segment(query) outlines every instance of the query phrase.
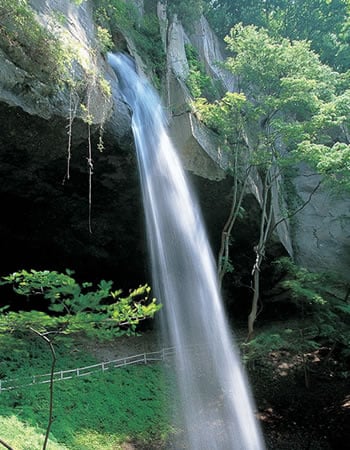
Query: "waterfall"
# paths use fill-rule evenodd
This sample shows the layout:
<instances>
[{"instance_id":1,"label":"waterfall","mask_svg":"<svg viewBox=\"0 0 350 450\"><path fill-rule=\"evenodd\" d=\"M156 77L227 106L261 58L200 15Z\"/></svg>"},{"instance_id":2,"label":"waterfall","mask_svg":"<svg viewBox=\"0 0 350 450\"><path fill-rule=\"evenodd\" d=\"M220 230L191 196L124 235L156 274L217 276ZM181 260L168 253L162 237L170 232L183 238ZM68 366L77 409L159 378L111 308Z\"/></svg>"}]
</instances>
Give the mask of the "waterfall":
<instances>
[{"instance_id":1,"label":"waterfall","mask_svg":"<svg viewBox=\"0 0 350 450\"><path fill-rule=\"evenodd\" d=\"M155 91L145 78L137 74L133 61L126 55L109 53L108 60L118 77L122 94L132 110L132 125L137 153L146 222L149 249L152 268L152 282L155 295L163 305L162 312L165 322L165 328L171 342L177 348L175 365L180 397L186 448L193 450L261 450L265 448L253 411L254 407L245 374L240 362L226 318L219 292L214 259L209 244L198 204L167 131L167 125L160 99Z\"/></svg>"}]
</instances>

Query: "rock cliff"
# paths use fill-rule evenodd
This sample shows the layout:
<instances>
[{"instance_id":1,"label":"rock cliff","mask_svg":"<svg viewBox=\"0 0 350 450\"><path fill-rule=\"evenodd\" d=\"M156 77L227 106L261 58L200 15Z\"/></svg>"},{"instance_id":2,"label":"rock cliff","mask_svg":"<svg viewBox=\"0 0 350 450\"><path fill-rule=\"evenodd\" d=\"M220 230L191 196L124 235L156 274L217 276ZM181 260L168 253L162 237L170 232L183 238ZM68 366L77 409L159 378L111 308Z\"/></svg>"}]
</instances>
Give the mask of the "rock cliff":
<instances>
[{"instance_id":1,"label":"rock cliff","mask_svg":"<svg viewBox=\"0 0 350 450\"><path fill-rule=\"evenodd\" d=\"M79 276L98 279L102 277L115 279L118 285L129 287L135 282L149 281L149 276L137 171L130 125L130 110L120 97L117 80L99 49L91 1L85 1L78 5L69 0L31 0L30 4L36 21L53 35L66 54L64 61L69 61L69 70L64 71L63 83L59 85L47 62L37 61L23 52L23 46L0 39L0 113L2 128L0 139L0 196L2 205L0 243L2 249L1 274L22 268L75 269ZM228 213L232 180L228 174L229 157L219 146L214 134L203 126L189 110L190 93L186 84L189 66L184 45L189 44L195 47L208 74L219 82L225 91L235 91L236 79L215 63L224 60L225 50L202 17L191 32L187 33L176 18L169 21L163 4L158 2L157 11L166 61L166 68L161 90L165 106L169 112L170 132L192 182L197 191L215 252L218 248L221 230ZM348 262L350 202L345 198L334 201L327 191L319 191L290 224L282 222L277 229L271 247L271 258L284 254L294 255L299 263L314 270L331 268L348 280ZM242 277L241 284L249 284L249 275L255 255L252 248L257 238L261 180L256 175L251 177L244 204L248 216L239 223L235 236L234 252L239 255L236 262L236 277ZM120 30L116 47L128 51L135 57L140 69L148 71L131 37ZM300 176L294 179L296 194L305 200L313 186L313 178ZM280 215L279 192L276 184L274 208L275 221ZM106 94L103 79L110 83L113 97ZM143 1L136 1L139 12L143 12Z\"/></svg>"},{"instance_id":2,"label":"rock cliff","mask_svg":"<svg viewBox=\"0 0 350 450\"><path fill-rule=\"evenodd\" d=\"M123 278L136 279L143 276L143 265L129 264L133 252L143 254L142 215L139 200L138 179L132 140L130 110L120 98L117 80L98 49L91 2L84 2L79 6L68 0L32 0L25 11L28 29L32 25L39 37L26 36L9 44L4 38L0 42L0 113L2 128L0 139L0 192L2 211L0 240L2 251L1 272L33 267L53 269L71 268L88 277L108 276L123 282ZM62 80L47 71L49 51L42 60L28 59L21 49L27 50L25 39L32 39L37 55L41 50L41 29L48 30L45 45L51 40L65 52L63 61L70 64L70 69L59 74ZM102 91L104 86L100 81L105 79L110 82L114 98ZM91 180L91 204L89 208L89 173L91 168L93 173ZM49 68L60 71L55 60ZM91 206L91 234L89 231L89 210Z\"/></svg>"},{"instance_id":3,"label":"rock cliff","mask_svg":"<svg viewBox=\"0 0 350 450\"><path fill-rule=\"evenodd\" d=\"M203 16L196 24L192 33L188 35L176 20L169 26L167 43L168 71L168 89L167 96L168 106L174 109L171 125L172 134L182 155L185 167L191 172L207 179L216 180L218 184L228 176L229 157L222 152L214 137L186 109L189 99L189 93L185 83L189 70L184 44L190 43L196 48L207 71L211 77L220 81L226 91L236 91L237 83L234 76L218 66L217 62L223 62L225 50L211 30ZM319 180L307 167L302 167L292 181L299 203L308 202L290 221L282 221L275 230L275 245L279 241L286 253L291 256L301 265L311 270L320 271L334 271L347 283L350 279L347 269L349 261L348 251L350 244L349 224L350 216L350 202L348 198L332 194L329 188L321 187L309 198ZM261 181L258 176L250 176L246 199L252 212L261 202ZM281 197L283 179L279 177L274 185L273 199L274 221L278 222L282 218ZM251 244L256 238L256 230L258 226L254 213L249 216L255 222L251 230ZM244 233L244 225L236 231L235 239L239 239ZM283 248L276 248L276 256L283 254Z\"/></svg>"}]
</instances>

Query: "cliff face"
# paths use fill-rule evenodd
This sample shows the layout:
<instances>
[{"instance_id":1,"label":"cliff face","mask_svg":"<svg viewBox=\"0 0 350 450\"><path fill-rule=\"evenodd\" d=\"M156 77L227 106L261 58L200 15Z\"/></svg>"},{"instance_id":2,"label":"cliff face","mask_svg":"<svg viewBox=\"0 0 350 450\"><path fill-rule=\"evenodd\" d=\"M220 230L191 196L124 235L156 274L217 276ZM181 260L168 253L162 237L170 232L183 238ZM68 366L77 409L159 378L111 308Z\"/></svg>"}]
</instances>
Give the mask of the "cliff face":
<instances>
[{"instance_id":1,"label":"cliff face","mask_svg":"<svg viewBox=\"0 0 350 450\"><path fill-rule=\"evenodd\" d=\"M329 188L321 186L310 196L319 180L318 176L313 176L307 167L300 167L298 173L292 181L299 204L308 203L289 221L280 221L285 204L281 203L281 194L284 181L281 177L277 177L272 196L274 222L280 222L274 231L272 257L286 254L293 257L298 264L315 271L333 271L339 274L341 280L350 281L350 276L348 271L350 239L349 231L350 211L350 201L346 196L340 197L331 193ZM189 94L184 82L189 75L189 67L184 46L189 43L195 47L207 72L211 77L220 81L226 91L234 91L238 88L234 76L218 66L224 59L222 46L211 30L203 16L196 24L190 36L176 20L168 28L167 48L168 64L168 84L167 101L175 110L171 123L172 135L182 155L185 167L191 172L207 179L216 180L218 184L228 176L229 158L215 141L215 137L197 121L195 117L186 111ZM254 213L261 203L261 180L257 174L251 174L245 202L252 211L248 215L253 222L250 231L250 239L245 234L246 224L235 230L235 240L245 239L247 246L256 244L258 224ZM253 136L258 130L247 130ZM249 138L246 143L249 149Z\"/></svg>"},{"instance_id":2,"label":"cliff face","mask_svg":"<svg viewBox=\"0 0 350 450\"><path fill-rule=\"evenodd\" d=\"M38 23L52 34L45 36L49 44L53 34L55 44L68 54L63 61L71 64L70 70L63 72L62 82L47 70L49 52L40 60L29 59L22 51L29 36L11 43L0 41L0 120L3 128L0 137L0 196L2 205L0 243L2 250L1 273L23 268L74 269L90 277L107 276L120 279L142 276L144 268L138 257L128 268L133 252L143 255L142 215L139 203L138 177L133 149L129 107L121 100L116 79L103 57L96 49L96 31L90 2L84 2L79 6L68 0L34 0L29 4L34 8L29 10L33 28ZM110 80L115 99L103 92L102 79ZM94 173L91 177L91 234L89 230L89 169ZM36 55L41 49L41 27L32 43L37 44ZM49 68L60 70L55 60ZM89 143L93 152L89 156Z\"/></svg>"},{"instance_id":3,"label":"cliff face","mask_svg":"<svg viewBox=\"0 0 350 450\"><path fill-rule=\"evenodd\" d=\"M311 200L307 207L299 212L292 229L296 260L302 265L316 271L333 271L339 275L339 281L343 280L350 281L350 275L347 269L350 262L350 200L345 194L341 196L334 194L331 190L321 186L313 195ZM303 201L307 201L312 191L321 178L314 174L307 168L303 168L293 181L297 194Z\"/></svg>"},{"instance_id":4,"label":"cliff face","mask_svg":"<svg viewBox=\"0 0 350 450\"><path fill-rule=\"evenodd\" d=\"M82 276L115 279L118 285L138 283L149 279L137 169L130 126L130 111L120 97L117 79L99 50L91 3L87 0L79 6L68 0L30 0L37 22L53 34L70 59L69 68L61 86L47 68L47 62L30 59L16 42L12 46L0 38L0 116L2 127L0 138L0 196L2 205L0 243L2 249L1 274L23 268L74 269ZM189 67L184 44L190 44L195 47L208 74L219 81L225 90L234 91L236 87L235 77L215 64L224 59L223 48L202 17L189 35L178 21L169 22L163 4L158 3L157 12L167 61L166 76L162 85L164 103L169 111L170 132L192 182L197 190L215 253L218 246L222 227L228 214L232 181L227 173L229 158L217 143L215 136L189 112L190 93L186 85ZM331 267L347 278L347 249L350 243L347 227L350 215L350 202L346 199L334 201L327 192L319 192L291 224L283 223L276 229L271 255L293 254L298 262L312 269L320 270ZM248 274L255 257L252 249L258 234L258 214L261 197L261 180L252 174L244 205L248 216L236 229L234 251L241 256L235 270L245 267ZM297 193L305 200L312 187L312 179L296 177L295 183ZM122 46L136 58L141 70L142 60L129 36L121 33ZM276 185L274 208L275 220L279 217L278 185ZM101 80L109 80L114 97L107 95ZM143 11L142 2L137 1L138 10ZM91 233L89 229L89 209L91 209ZM92 202L89 206L89 188Z\"/></svg>"},{"instance_id":5,"label":"cliff face","mask_svg":"<svg viewBox=\"0 0 350 450\"><path fill-rule=\"evenodd\" d=\"M186 32L181 24L176 19L168 26L167 45L167 85L166 100L169 108L174 111L171 120L170 131L180 153L185 167L190 173L196 175L205 180L215 180L216 184L212 187L213 192L209 194L210 189L206 185L204 197L208 196L216 199L211 203L219 206L214 212L216 218L222 219L215 224L220 227L216 236L216 242L220 241L218 235L229 212L229 199L232 189L228 185L233 182L229 176L230 156L218 142L215 134L202 125L193 114L188 112L188 104L191 99L186 83L190 70L185 48L189 44L195 48L208 75L219 83L225 91L237 91L237 81L233 75L218 64L224 62L224 48L210 28L205 18L201 17L190 34ZM246 268L241 270L248 273L254 263L255 254L252 247L257 244L259 229L259 211L262 201L262 182L256 171L252 171L249 176L247 191L244 206L248 211L246 220L251 222L249 226L245 223L238 223L233 234L236 242L233 253L237 254L243 251ZM276 228L273 239L273 251L272 258L286 254L293 256L293 245L288 221L282 221ZM273 214L276 223L281 216L281 205L280 196L278 192L281 179L277 179L274 189ZM226 194L219 193L218 185L226 186ZM235 266L239 266L239 262L235 260ZM208 210L207 217L212 216ZM199 193L204 190L199 187ZM249 148L249 138L247 144ZM237 243L241 241L242 245Z\"/></svg>"},{"instance_id":6,"label":"cliff face","mask_svg":"<svg viewBox=\"0 0 350 450\"><path fill-rule=\"evenodd\" d=\"M53 118L61 118L68 122L71 111L77 121L86 119L86 112L80 107L89 101L89 114L95 127L103 125L109 129L123 142L130 136L130 114L115 88L114 100L103 92L103 86L99 81L105 79L111 81L113 88L116 81L105 60L98 50L98 44L92 10L90 2L84 2L79 6L69 0L31 0L27 9L33 13L33 18L27 19L27 23L21 27L30 29L36 20L38 28L35 32L39 36L32 38L28 29L27 37L25 31L18 41L6 42L2 39L0 51L0 68L1 72L0 89L0 100L2 104L19 108L29 115L39 117L49 122ZM35 47L32 52L43 52L42 58L29 57L27 48L23 46L26 39ZM60 52L52 54L53 49L44 47L48 44L60 47ZM118 126L108 126L112 120L118 120ZM44 29L49 35L40 36L40 28ZM118 108L118 116L113 118L113 111ZM47 60L56 58L56 63ZM51 70L58 73L54 74L47 73Z\"/></svg>"}]
</instances>

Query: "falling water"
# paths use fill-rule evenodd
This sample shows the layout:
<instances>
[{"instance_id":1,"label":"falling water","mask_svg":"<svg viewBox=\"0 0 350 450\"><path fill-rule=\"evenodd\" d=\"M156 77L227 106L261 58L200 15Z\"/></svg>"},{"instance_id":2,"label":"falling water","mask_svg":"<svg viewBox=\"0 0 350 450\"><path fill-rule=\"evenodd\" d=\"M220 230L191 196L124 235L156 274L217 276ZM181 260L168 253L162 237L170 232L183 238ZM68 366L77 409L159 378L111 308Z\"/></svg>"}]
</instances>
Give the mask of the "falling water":
<instances>
[{"instance_id":1,"label":"falling water","mask_svg":"<svg viewBox=\"0 0 350 450\"><path fill-rule=\"evenodd\" d=\"M162 302L167 331L173 345L177 348L176 371L181 400L181 413L183 417L186 448L193 450L263 450L264 446L253 412L253 404L247 383L232 341L219 292L214 261L207 238L197 201L192 193L179 159L167 132L165 118L159 98L147 80L136 73L133 61L125 54L108 54L108 61L117 74L122 92L133 113L132 124L137 153L143 197L149 247L152 265L153 286L156 296Z\"/></svg>"}]
</instances>

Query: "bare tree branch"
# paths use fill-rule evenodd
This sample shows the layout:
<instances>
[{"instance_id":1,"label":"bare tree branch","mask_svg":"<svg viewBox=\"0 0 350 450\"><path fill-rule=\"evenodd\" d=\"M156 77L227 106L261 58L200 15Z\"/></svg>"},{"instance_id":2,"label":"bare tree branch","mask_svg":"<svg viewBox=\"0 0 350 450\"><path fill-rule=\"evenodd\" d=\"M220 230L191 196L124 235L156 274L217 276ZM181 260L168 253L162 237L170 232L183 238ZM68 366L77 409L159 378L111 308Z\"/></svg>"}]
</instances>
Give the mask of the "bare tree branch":
<instances>
[{"instance_id":1,"label":"bare tree branch","mask_svg":"<svg viewBox=\"0 0 350 450\"><path fill-rule=\"evenodd\" d=\"M271 230L271 233L276 229L278 225L286 220L288 220L294 216L306 207L310 202L313 196L318 189L322 183L322 180L320 180L312 191L309 195L308 199L298 208L289 214L285 217L282 218L275 223Z\"/></svg>"},{"instance_id":2,"label":"bare tree branch","mask_svg":"<svg viewBox=\"0 0 350 450\"><path fill-rule=\"evenodd\" d=\"M12 447L5 442L1 439L0 440L0 444L2 444L6 449L10 450L14 450L13 447Z\"/></svg>"}]
</instances>

